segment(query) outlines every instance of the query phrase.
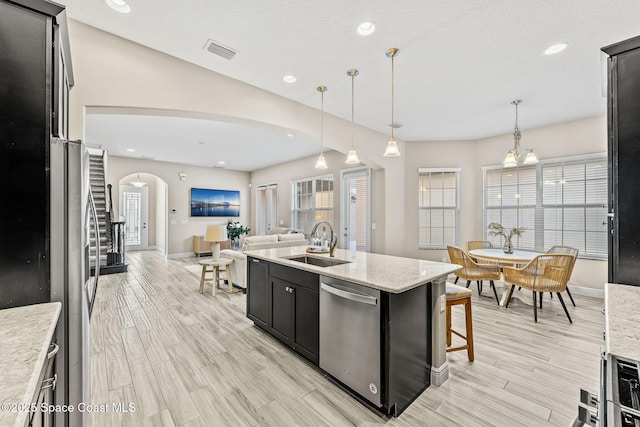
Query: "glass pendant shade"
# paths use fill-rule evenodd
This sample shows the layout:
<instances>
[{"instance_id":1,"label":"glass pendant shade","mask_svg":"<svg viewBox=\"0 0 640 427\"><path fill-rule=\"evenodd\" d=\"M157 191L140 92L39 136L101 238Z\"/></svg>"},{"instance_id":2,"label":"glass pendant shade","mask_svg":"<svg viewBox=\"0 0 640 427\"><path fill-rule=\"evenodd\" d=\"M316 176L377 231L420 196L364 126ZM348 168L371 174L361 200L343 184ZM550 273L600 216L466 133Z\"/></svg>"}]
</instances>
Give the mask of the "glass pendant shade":
<instances>
[{"instance_id":1,"label":"glass pendant shade","mask_svg":"<svg viewBox=\"0 0 640 427\"><path fill-rule=\"evenodd\" d=\"M512 167L516 167L517 166L517 162L516 155L511 149L507 154L503 162L503 166L506 168Z\"/></svg>"},{"instance_id":2,"label":"glass pendant shade","mask_svg":"<svg viewBox=\"0 0 640 427\"><path fill-rule=\"evenodd\" d=\"M346 159L345 163L348 164L356 164L360 163L356 150L353 148L351 148L348 153L347 159Z\"/></svg>"},{"instance_id":3,"label":"glass pendant shade","mask_svg":"<svg viewBox=\"0 0 640 427\"><path fill-rule=\"evenodd\" d=\"M387 144L384 154L385 157L396 157L401 155L401 154L395 140L396 139L390 138Z\"/></svg>"},{"instance_id":4,"label":"glass pendant shade","mask_svg":"<svg viewBox=\"0 0 640 427\"><path fill-rule=\"evenodd\" d=\"M523 163L526 164L534 164L538 163L538 160L536 155L532 149L529 149L528 148L526 157Z\"/></svg>"},{"instance_id":5,"label":"glass pendant shade","mask_svg":"<svg viewBox=\"0 0 640 427\"><path fill-rule=\"evenodd\" d=\"M327 169L328 167L324 155L321 153L318 158L316 162L315 167L317 169Z\"/></svg>"}]
</instances>

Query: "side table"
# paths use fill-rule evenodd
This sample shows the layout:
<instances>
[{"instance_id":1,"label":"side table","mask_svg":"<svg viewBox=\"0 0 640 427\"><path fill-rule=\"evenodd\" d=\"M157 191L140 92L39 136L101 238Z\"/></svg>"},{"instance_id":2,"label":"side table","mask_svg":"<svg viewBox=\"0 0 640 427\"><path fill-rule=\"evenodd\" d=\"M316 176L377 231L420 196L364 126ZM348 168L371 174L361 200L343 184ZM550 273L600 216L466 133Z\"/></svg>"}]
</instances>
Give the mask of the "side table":
<instances>
[{"instance_id":1,"label":"side table","mask_svg":"<svg viewBox=\"0 0 640 427\"><path fill-rule=\"evenodd\" d=\"M210 258L208 259L199 260L199 264L202 265L202 271L199 290L199 293L203 293L204 283L205 282L207 273L212 273L212 296L216 296L216 288L220 280L227 280L228 284L228 289L227 293L233 293L238 292L233 290L233 287L230 269L228 266L234 262L234 259L222 258L217 262ZM220 271L224 271L226 273L226 277L222 278L220 276ZM225 270L221 270L220 267L225 267Z\"/></svg>"}]
</instances>

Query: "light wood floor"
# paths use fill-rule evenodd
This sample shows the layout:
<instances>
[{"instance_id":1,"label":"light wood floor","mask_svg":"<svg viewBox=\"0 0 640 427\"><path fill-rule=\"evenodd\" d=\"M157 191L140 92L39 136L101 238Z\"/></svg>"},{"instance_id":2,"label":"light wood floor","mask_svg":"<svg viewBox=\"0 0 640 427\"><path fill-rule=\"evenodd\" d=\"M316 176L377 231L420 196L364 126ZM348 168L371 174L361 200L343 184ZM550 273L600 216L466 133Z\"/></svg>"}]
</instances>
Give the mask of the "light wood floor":
<instances>
[{"instance_id":1,"label":"light wood floor","mask_svg":"<svg viewBox=\"0 0 640 427\"><path fill-rule=\"evenodd\" d=\"M384 420L374 415L272 338L255 327L245 316L245 295L219 292L213 299L210 284L205 284L205 294L198 294L199 277L186 269L197 262L195 258L166 261L155 252L133 252L128 254L129 273L101 277L91 326L92 404L135 403L136 411L128 413L92 413L89 417L89 426L216 426L220 425L321 426L377 425L404 426L547 425L568 426L576 412L580 386L597 390L604 321L601 312L603 300L575 296L577 308L569 307L574 323L568 324L557 298L550 302L547 295L537 324L533 322L532 307L515 302L507 309L498 307L487 286L479 298L474 284L473 309L476 361L469 364L465 352L449 353L450 378L442 387L430 387L398 418ZM462 311L454 311L454 326L463 327Z\"/></svg>"}]
</instances>

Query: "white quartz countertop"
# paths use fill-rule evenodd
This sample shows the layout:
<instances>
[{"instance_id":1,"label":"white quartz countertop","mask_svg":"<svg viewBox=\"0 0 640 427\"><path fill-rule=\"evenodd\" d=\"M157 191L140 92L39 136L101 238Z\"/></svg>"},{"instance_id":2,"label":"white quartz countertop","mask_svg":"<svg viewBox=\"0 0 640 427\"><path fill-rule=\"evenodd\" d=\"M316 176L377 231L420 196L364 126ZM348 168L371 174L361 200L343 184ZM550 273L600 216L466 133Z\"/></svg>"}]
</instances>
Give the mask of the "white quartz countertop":
<instances>
[{"instance_id":1,"label":"white quartz countertop","mask_svg":"<svg viewBox=\"0 0 640 427\"><path fill-rule=\"evenodd\" d=\"M605 311L606 351L615 355L634 360L640 360L640 287L636 286L615 284L606 284L605 289Z\"/></svg>"},{"instance_id":2,"label":"white quartz countertop","mask_svg":"<svg viewBox=\"0 0 640 427\"><path fill-rule=\"evenodd\" d=\"M348 263L327 267L323 267L292 261L285 258L300 255L306 255L310 257L318 257L329 258L329 254L309 254L305 252L306 246L291 247L246 251L246 255L295 268L363 285L372 288L392 293L401 293L448 275L461 268L459 265L446 263L355 251L336 249L335 254L335 259L349 261Z\"/></svg>"},{"instance_id":3,"label":"white quartz countertop","mask_svg":"<svg viewBox=\"0 0 640 427\"><path fill-rule=\"evenodd\" d=\"M61 303L55 302L13 308L0 310L0 404L30 404L35 398L39 390L39 376L44 366L61 308ZM29 412L22 411L8 410L2 405L0 412L0 427L17 426L25 426Z\"/></svg>"}]
</instances>

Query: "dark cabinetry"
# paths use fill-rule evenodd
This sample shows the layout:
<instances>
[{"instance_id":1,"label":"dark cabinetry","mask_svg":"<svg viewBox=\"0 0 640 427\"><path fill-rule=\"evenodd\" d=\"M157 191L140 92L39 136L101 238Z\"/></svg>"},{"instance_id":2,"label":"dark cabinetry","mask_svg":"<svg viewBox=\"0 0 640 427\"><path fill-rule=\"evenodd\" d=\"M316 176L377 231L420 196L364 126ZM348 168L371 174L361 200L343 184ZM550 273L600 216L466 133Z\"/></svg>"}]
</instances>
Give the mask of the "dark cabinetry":
<instances>
[{"instance_id":1,"label":"dark cabinetry","mask_svg":"<svg viewBox=\"0 0 640 427\"><path fill-rule=\"evenodd\" d=\"M67 127L68 90L72 82L71 65L64 61L68 47L66 36L66 19L63 7L44 1L0 1L0 129L0 169L4 183L0 188L0 200L14 207L0 210L0 234L4 243L0 247L0 282L2 286L0 309L51 301L51 227L50 204L53 199L50 189L50 166L49 150L52 137L64 135Z\"/></svg>"},{"instance_id":2,"label":"dark cabinetry","mask_svg":"<svg viewBox=\"0 0 640 427\"><path fill-rule=\"evenodd\" d=\"M636 37L601 49L610 56L608 62L608 120L609 188L611 197L609 203L610 220L609 225L609 282L627 284L640 285L640 194L637 189L637 184L640 180L640 113L640 37Z\"/></svg>"},{"instance_id":3,"label":"dark cabinetry","mask_svg":"<svg viewBox=\"0 0 640 427\"><path fill-rule=\"evenodd\" d=\"M271 314L269 327L272 334L293 348L294 350L317 364L319 357L319 275L279 265L273 264L270 271L271 303Z\"/></svg>"},{"instance_id":4,"label":"dark cabinetry","mask_svg":"<svg viewBox=\"0 0 640 427\"><path fill-rule=\"evenodd\" d=\"M303 356L317 364L319 356L319 275L254 258L248 257L247 316L259 326Z\"/></svg>"},{"instance_id":5,"label":"dark cabinetry","mask_svg":"<svg viewBox=\"0 0 640 427\"><path fill-rule=\"evenodd\" d=\"M269 304L268 300L269 292L269 262L254 258L248 256L247 261L248 266L247 305L247 316L265 330L268 326L268 320Z\"/></svg>"}]
</instances>

